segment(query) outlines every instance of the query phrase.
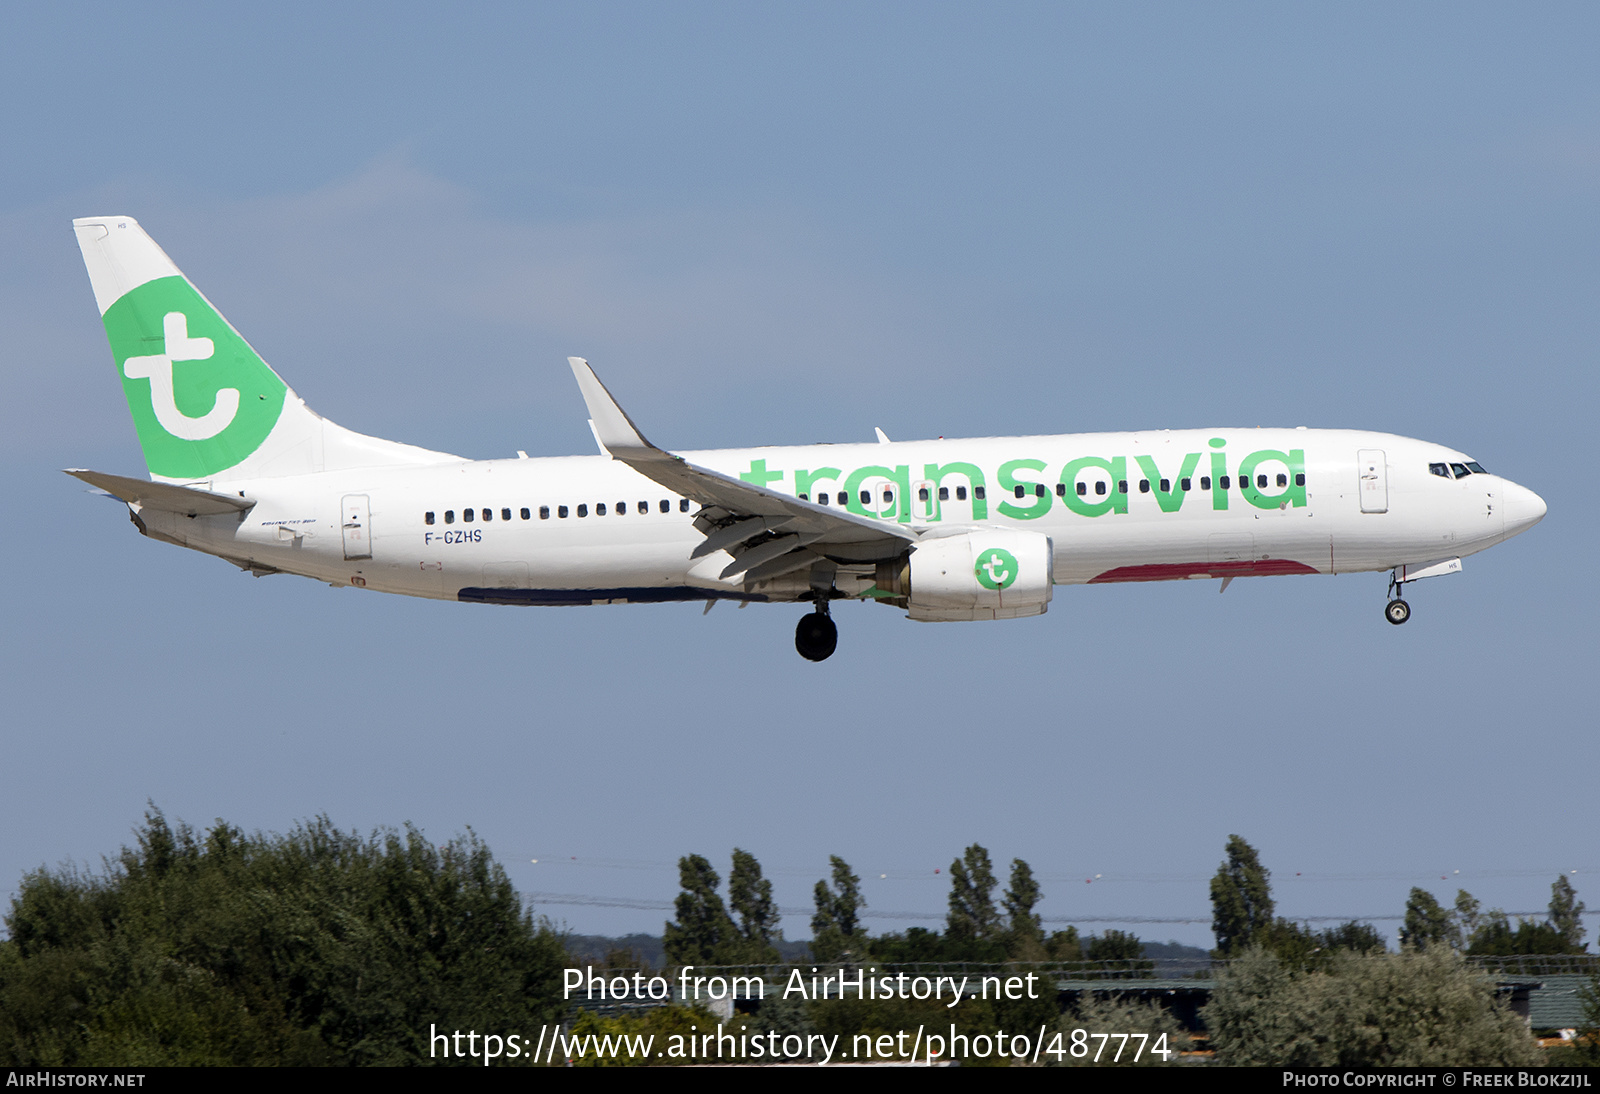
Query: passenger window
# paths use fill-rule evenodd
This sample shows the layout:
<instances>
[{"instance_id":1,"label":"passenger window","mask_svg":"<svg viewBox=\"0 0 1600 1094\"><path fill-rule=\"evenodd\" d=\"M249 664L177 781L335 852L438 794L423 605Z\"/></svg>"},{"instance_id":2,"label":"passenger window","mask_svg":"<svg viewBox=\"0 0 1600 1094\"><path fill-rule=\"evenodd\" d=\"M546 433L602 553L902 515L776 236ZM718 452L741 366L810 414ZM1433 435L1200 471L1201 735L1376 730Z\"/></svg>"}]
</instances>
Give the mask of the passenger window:
<instances>
[{"instance_id":1,"label":"passenger window","mask_svg":"<svg viewBox=\"0 0 1600 1094\"><path fill-rule=\"evenodd\" d=\"M1107 493L1107 483L1104 481L1097 481L1095 484L1095 493L1102 496Z\"/></svg>"},{"instance_id":2,"label":"passenger window","mask_svg":"<svg viewBox=\"0 0 1600 1094\"><path fill-rule=\"evenodd\" d=\"M596 516L602 516L607 515L607 507L605 503L597 503L595 510ZM581 507L580 509L580 515L582 515Z\"/></svg>"},{"instance_id":3,"label":"passenger window","mask_svg":"<svg viewBox=\"0 0 1600 1094\"><path fill-rule=\"evenodd\" d=\"M558 507L558 519L566 519L569 514L568 506L562 505Z\"/></svg>"},{"instance_id":4,"label":"passenger window","mask_svg":"<svg viewBox=\"0 0 1600 1094\"><path fill-rule=\"evenodd\" d=\"M1219 477L1218 484L1219 488L1223 490L1230 489L1231 485L1230 477L1225 475Z\"/></svg>"},{"instance_id":5,"label":"passenger window","mask_svg":"<svg viewBox=\"0 0 1600 1094\"><path fill-rule=\"evenodd\" d=\"M829 504L829 495L826 491L818 494L817 503L825 506Z\"/></svg>"},{"instance_id":6,"label":"passenger window","mask_svg":"<svg viewBox=\"0 0 1600 1094\"><path fill-rule=\"evenodd\" d=\"M860 503L865 506L870 504L870 492L866 490L862 490L860 493Z\"/></svg>"},{"instance_id":7,"label":"passenger window","mask_svg":"<svg viewBox=\"0 0 1600 1094\"><path fill-rule=\"evenodd\" d=\"M485 522L493 521L494 513L492 508L486 508L482 510L482 517Z\"/></svg>"},{"instance_id":8,"label":"passenger window","mask_svg":"<svg viewBox=\"0 0 1600 1094\"><path fill-rule=\"evenodd\" d=\"M1295 485L1302 488L1305 484L1305 476L1302 472L1295 475Z\"/></svg>"},{"instance_id":9,"label":"passenger window","mask_svg":"<svg viewBox=\"0 0 1600 1094\"><path fill-rule=\"evenodd\" d=\"M659 509L660 513L669 513L671 509L670 501L666 499L659 500Z\"/></svg>"},{"instance_id":10,"label":"passenger window","mask_svg":"<svg viewBox=\"0 0 1600 1094\"><path fill-rule=\"evenodd\" d=\"M1078 496L1085 496L1087 493L1087 484L1080 481L1076 483L1076 492Z\"/></svg>"},{"instance_id":11,"label":"passenger window","mask_svg":"<svg viewBox=\"0 0 1600 1094\"><path fill-rule=\"evenodd\" d=\"M1191 491L1192 481L1190 478L1184 478L1180 480L1180 489L1185 492Z\"/></svg>"},{"instance_id":12,"label":"passenger window","mask_svg":"<svg viewBox=\"0 0 1600 1094\"><path fill-rule=\"evenodd\" d=\"M690 502L688 498L679 499L679 511L685 513L689 512L690 506Z\"/></svg>"},{"instance_id":13,"label":"passenger window","mask_svg":"<svg viewBox=\"0 0 1600 1094\"><path fill-rule=\"evenodd\" d=\"M576 515L580 518L585 518L588 514L588 509L586 504L579 504L576 508Z\"/></svg>"},{"instance_id":14,"label":"passenger window","mask_svg":"<svg viewBox=\"0 0 1600 1094\"><path fill-rule=\"evenodd\" d=\"M799 500L806 501L810 500L807 494L802 493L797 495Z\"/></svg>"},{"instance_id":15,"label":"passenger window","mask_svg":"<svg viewBox=\"0 0 1600 1094\"><path fill-rule=\"evenodd\" d=\"M967 500L967 486L958 486L956 492L957 500Z\"/></svg>"},{"instance_id":16,"label":"passenger window","mask_svg":"<svg viewBox=\"0 0 1600 1094\"><path fill-rule=\"evenodd\" d=\"M434 512L430 511L425 513L425 525L435 525L435 516Z\"/></svg>"},{"instance_id":17,"label":"passenger window","mask_svg":"<svg viewBox=\"0 0 1600 1094\"><path fill-rule=\"evenodd\" d=\"M949 488L940 487L938 493L940 501L948 501L950 496L949 492Z\"/></svg>"},{"instance_id":18,"label":"passenger window","mask_svg":"<svg viewBox=\"0 0 1600 1094\"><path fill-rule=\"evenodd\" d=\"M1025 488L1021 485L1019 485L1014 488L1014 498L1021 499L1025 497Z\"/></svg>"},{"instance_id":19,"label":"passenger window","mask_svg":"<svg viewBox=\"0 0 1600 1094\"><path fill-rule=\"evenodd\" d=\"M1170 480L1163 477L1160 481L1160 489L1162 493L1170 493Z\"/></svg>"},{"instance_id":20,"label":"passenger window","mask_svg":"<svg viewBox=\"0 0 1600 1094\"><path fill-rule=\"evenodd\" d=\"M503 508L501 512L501 516L503 520L510 521L512 518L511 510L508 508ZM526 514L527 510L523 510L524 515L523 519L527 519Z\"/></svg>"},{"instance_id":21,"label":"passenger window","mask_svg":"<svg viewBox=\"0 0 1600 1094\"><path fill-rule=\"evenodd\" d=\"M454 511L445 511L444 518L444 523L447 525L453 524L455 520L455 515Z\"/></svg>"},{"instance_id":22,"label":"passenger window","mask_svg":"<svg viewBox=\"0 0 1600 1094\"><path fill-rule=\"evenodd\" d=\"M1118 493L1126 495L1129 491L1129 484L1128 480L1119 480L1118 487Z\"/></svg>"},{"instance_id":23,"label":"passenger window","mask_svg":"<svg viewBox=\"0 0 1600 1094\"><path fill-rule=\"evenodd\" d=\"M1201 483L1201 490L1206 491L1210 491L1213 482L1209 476L1202 476L1200 481Z\"/></svg>"},{"instance_id":24,"label":"passenger window","mask_svg":"<svg viewBox=\"0 0 1600 1094\"><path fill-rule=\"evenodd\" d=\"M930 491L925 487L920 487L918 491L918 500L921 502L927 502L931 500Z\"/></svg>"},{"instance_id":25,"label":"passenger window","mask_svg":"<svg viewBox=\"0 0 1600 1094\"><path fill-rule=\"evenodd\" d=\"M1268 484L1268 480L1266 474L1258 474L1257 479L1257 487L1262 489L1266 488Z\"/></svg>"},{"instance_id":26,"label":"passenger window","mask_svg":"<svg viewBox=\"0 0 1600 1094\"><path fill-rule=\"evenodd\" d=\"M541 506L539 509L539 516L541 520L546 520L550 519L550 506Z\"/></svg>"},{"instance_id":27,"label":"passenger window","mask_svg":"<svg viewBox=\"0 0 1600 1094\"><path fill-rule=\"evenodd\" d=\"M636 505L636 512L642 515L647 515L649 511L649 503L646 501L639 501Z\"/></svg>"},{"instance_id":28,"label":"passenger window","mask_svg":"<svg viewBox=\"0 0 1600 1094\"><path fill-rule=\"evenodd\" d=\"M884 488L882 500L885 505L889 504L894 500L894 496L892 490Z\"/></svg>"},{"instance_id":29,"label":"passenger window","mask_svg":"<svg viewBox=\"0 0 1600 1094\"><path fill-rule=\"evenodd\" d=\"M1148 493L1150 489L1150 483L1148 479L1141 479L1139 485L1139 489L1140 493Z\"/></svg>"},{"instance_id":30,"label":"passenger window","mask_svg":"<svg viewBox=\"0 0 1600 1094\"><path fill-rule=\"evenodd\" d=\"M1276 484L1279 488L1288 486L1287 474L1280 473L1276 475Z\"/></svg>"},{"instance_id":31,"label":"passenger window","mask_svg":"<svg viewBox=\"0 0 1600 1094\"><path fill-rule=\"evenodd\" d=\"M1066 497L1066 483L1058 483L1056 486L1056 493L1058 497Z\"/></svg>"},{"instance_id":32,"label":"passenger window","mask_svg":"<svg viewBox=\"0 0 1600 1094\"><path fill-rule=\"evenodd\" d=\"M1449 471L1446 464L1442 463L1429 463L1429 469L1430 473L1439 477L1450 478Z\"/></svg>"},{"instance_id":33,"label":"passenger window","mask_svg":"<svg viewBox=\"0 0 1600 1094\"><path fill-rule=\"evenodd\" d=\"M463 511L462 518L464 522L472 522L474 519L474 511L472 508L468 508Z\"/></svg>"},{"instance_id":34,"label":"passenger window","mask_svg":"<svg viewBox=\"0 0 1600 1094\"><path fill-rule=\"evenodd\" d=\"M1470 474L1465 465L1453 462L1450 466L1456 478L1463 478Z\"/></svg>"},{"instance_id":35,"label":"passenger window","mask_svg":"<svg viewBox=\"0 0 1600 1094\"><path fill-rule=\"evenodd\" d=\"M1035 489L1035 495L1038 497L1045 497L1047 492L1044 484L1036 484Z\"/></svg>"}]
</instances>

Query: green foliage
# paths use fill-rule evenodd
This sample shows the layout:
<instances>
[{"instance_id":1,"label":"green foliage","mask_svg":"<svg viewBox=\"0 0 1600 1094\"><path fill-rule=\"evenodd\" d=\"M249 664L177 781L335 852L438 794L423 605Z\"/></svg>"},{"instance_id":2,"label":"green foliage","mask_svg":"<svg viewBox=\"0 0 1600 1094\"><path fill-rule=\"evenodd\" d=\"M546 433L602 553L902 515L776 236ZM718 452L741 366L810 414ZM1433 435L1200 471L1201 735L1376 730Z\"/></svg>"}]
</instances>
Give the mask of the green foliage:
<instances>
[{"instance_id":1,"label":"green foliage","mask_svg":"<svg viewBox=\"0 0 1600 1094\"><path fill-rule=\"evenodd\" d=\"M1577 900L1575 891L1566 876L1562 875L1553 883L1548 918L1550 926L1559 934L1566 953L1585 953L1587 948L1583 941L1586 932L1582 925L1581 918L1586 909L1583 903Z\"/></svg>"},{"instance_id":2,"label":"green foliage","mask_svg":"<svg viewBox=\"0 0 1600 1094\"><path fill-rule=\"evenodd\" d=\"M1453 914L1453 923L1455 931L1454 947L1464 952L1470 947L1471 939L1482 924L1481 903L1466 890L1459 889L1454 903Z\"/></svg>"},{"instance_id":3,"label":"green foliage","mask_svg":"<svg viewBox=\"0 0 1600 1094\"><path fill-rule=\"evenodd\" d=\"M1572 1046L1573 1057L1570 1062L1576 1066L1600 1066L1600 975L1594 975L1579 992L1579 998L1583 1009L1584 1021Z\"/></svg>"},{"instance_id":4,"label":"green foliage","mask_svg":"<svg viewBox=\"0 0 1600 1094\"><path fill-rule=\"evenodd\" d=\"M202 838L152 809L137 837L100 876L44 870L26 876L6 921L11 940L0 945L0 1063L11 1066L147 1066L209 1064L380 1064L429 1063L429 1027L520 1030L561 1017L560 971L565 955L559 937L533 921L500 866L473 834L437 848L413 828L361 838L320 818L283 836L246 835L220 821Z\"/></svg>"},{"instance_id":5,"label":"green foliage","mask_svg":"<svg viewBox=\"0 0 1600 1094\"><path fill-rule=\"evenodd\" d=\"M1049 1066L1083 1067L1088 1066L1165 1066L1178 1064L1178 1052L1189 1048L1188 1034L1173 1015L1157 1003L1140 1001L1136 997L1111 994L1087 993L1072 1009L1060 1017L1055 1027L1062 1036L1062 1044L1067 1050L1061 1057L1049 1056ZM1125 1043L1115 1038L1103 1043L1096 1037L1088 1041L1084 1057L1071 1056L1071 1034L1077 1028L1089 1034L1144 1034L1147 1038L1142 1047L1136 1036ZM1168 1058L1150 1054L1150 1048L1158 1045L1163 1034L1166 1038L1164 1047L1172 1053Z\"/></svg>"},{"instance_id":6,"label":"green foliage","mask_svg":"<svg viewBox=\"0 0 1600 1094\"><path fill-rule=\"evenodd\" d=\"M782 933L778 926L781 916L773 899L771 882L763 878L760 866L754 856L736 847L732 853L732 867L729 878L729 903L737 919L737 935L730 939L720 958L722 964L770 964L779 961L779 954L772 942L782 939Z\"/></svg>"},{"instance_id":7,"label":"green foliage","mask_svg":"<svg viewBox=\"0 0 1600 1094\"><path fill-rule=\"evenodd\" d=\"M860 880L842 858L830 855L833 889L819 879L814 890L815 912L811 922L813 936L811 946L813 959L820 961L836 961L847 953L865 951L867 935L860 929L859 912L866 904L859 892Z\"/></svg>"},{"instance_id":8,"label":"green foliage","mask_svg":"<svg viewBox=\"0 0 1600 1094\"><path fill-rule=\"evenodd\" d=\"M1548 923L1520 918L1513 929L1504 912L1497 909L1487 914L1473 935L1467 952L1471 955L1505 956L1518 955L1561 954L1569 952L1566 939L1561 932Z\"/></svg>"},{"instance_id":9,"label":"green foliage","mask_svg":"<svg viewBox=\"0 0 1600 1094\"><path fill-rule=\"evenodd\" d=\"M679 861L681 893L675 899L676 920L666 923L664 931L664 952L669 963L676 965L708 965L717 963L717 956L737 930L716 890L721 880L706 858L690 854Z\"/></svg>"},{"instance_id":10,"label":"green foliage","mask_svg":"<svg viewBox=\"0 0 1600 1094\"><path fill-rule=\"evenodd\" d=\"M1431 1066L1526 1066L1540 1063L1539 1049L1519 1017L1496 1002L1493 981L1471 969L1456 951L1437 945L1431 949L1394 954L1339 953L1327 972L1295 970L1263 947L1253 947L1221 973L1211 1002L1202 1012L1220 1063L1235 1065L1356 1067Z\"/></svg>"},{"instance_id":11,"label":"green foliage","mask_svg":"<svg viewBox=\"0 0 1600 1094\"><path fill-rule=\"evenodd\" d=\"M996 884L987 849L975 844L968 847L962 858L953 861L950 869L951 885L947 918L947 936L955 941L988 941L1000 934L1000 917L991 896Z\"/></svg>"},{"instance_id":12,"label":"green foliage","mask_svg":"<svg viewBox=\"0 0 1600 1094\"><path fill-rule=\"evenodd\" d=\"M780 956L773 942L783 939L777 925L781 916L772 898L771 883L763 878L758 861L749 853L735 847L729 879L729 899L740 922L735 923L717 890L721 879L705 858L695 854L679 859L681 893L675 899L676 921L666 923L662 947L669 965L763 965L777 962Z\"/></svg>"},{"instance_id":13,"label":"green foliage","mask_svg":"<svg viewBox=\"0 0 1600 1094\"><path fill-rule=\"evenodd\" d=\"M1026 960L1040 960L1044 955L1041 920L1033 910L1041 896L1041 890L1025 860L1013 859L1009 888L1004 892L1003 909L1005 913L1008 948L1014 958Z\"/></svg>"},{"instance_id":14,"label":"green foliage","mask_svg":"<svg viewBox=\"0 0 1600 1094\"><path fill-rule=\"evenodd\" d=\"M1008 958L1005 940L1001 938L982 939L968 938L955 938L914 926L903 933L892 933L865 940L866 952L877 962L890 965L909 963L973 962L1001 963Z\"/></svg>"},{"instance_id":15,"label":"green foliage","mask_svg":"<svg viewBox=\"0 0 1600 1094\"><path fill-rule=\"evenodd\" d=\"M1405 908L1404 922L1400 934L1401 948L1426 949L1432 946L1450 945L1457 936L1451 913L1444 909L1430 893L1418 887L1412 887Z\"/></svg>"},{"instance_id":16,"label":"green foliage","mask_svg":"<svg viewBox=\"0 0 1600 1094\"><path fill-rule=\"evenodd\" d=\"M1054 931L1044 943L1047 959L1055 961L1070 962L1081 961L1085 959L1078 931L1075 926L1069 926L1065 931Z\"/></svg>"},{"instance_id":17,"label":"green foliage","mask_svg":"<svg viewBox=\"0 0 1600 1094\"><path fill-rule=\"evenodd\" d=\"M1217 942L1217 953L1222 956L1231 956L1243 950L1273 923L1274 904L1270 892L1269 873L1261 864L1254 848L1236 834L1230 836L1226 849L1227 858L1209 884L1213 909L1213 929Z\"/></svg>"},{"instance_id":18,"label":"green foliage","mask_svg":"<svg viewBox=\"0 0 1600 1094\"><path fill-rule=\"evenodd\" d=\"M667 1005L613 1017L602 1017L592 1011L580 1010L572 1023L569 1037L591 1036L602 1037L655 1037L652 1051L662 1053L661 1057L646 1058L630 1056L625 1049L608 1056L593 1054L571 1061L574 1067L670 1066L704 1062L685 1056L666 1056L670 1038L676 1036L684 1039L717 1027L717 1020L709 1011L697 1006Z\"/></svg>"}]
</instances>

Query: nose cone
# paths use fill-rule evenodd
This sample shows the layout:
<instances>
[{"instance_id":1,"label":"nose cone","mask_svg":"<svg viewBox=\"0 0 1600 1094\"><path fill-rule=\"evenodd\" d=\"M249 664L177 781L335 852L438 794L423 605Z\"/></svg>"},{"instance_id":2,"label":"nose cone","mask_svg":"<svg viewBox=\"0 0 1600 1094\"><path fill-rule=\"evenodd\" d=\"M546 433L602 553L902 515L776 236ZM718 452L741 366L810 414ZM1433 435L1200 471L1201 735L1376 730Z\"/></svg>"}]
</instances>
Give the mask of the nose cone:
<instances>
[{"instance_id":1,"label":"nose cone","mask_svg":"<svg viewBox=\"0 0 1600 1094\"><path fill-rule=\"evenodd\" d=\"M1545 516L1547 509L1544 500L1531 490L1511 482L1505 482L1502 502L1505 524L1505 535L1509 537L1521 533L1536 524Z\"/></svg>"}]
</instances>

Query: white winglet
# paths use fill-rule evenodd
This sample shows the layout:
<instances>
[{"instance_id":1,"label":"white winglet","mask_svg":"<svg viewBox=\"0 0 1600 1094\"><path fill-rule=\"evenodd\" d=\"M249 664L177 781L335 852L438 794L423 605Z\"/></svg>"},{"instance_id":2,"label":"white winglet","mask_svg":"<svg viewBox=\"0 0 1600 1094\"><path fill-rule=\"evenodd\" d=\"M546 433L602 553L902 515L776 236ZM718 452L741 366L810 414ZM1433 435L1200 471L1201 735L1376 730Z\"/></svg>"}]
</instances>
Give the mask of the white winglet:
<instances>
[{"instance_id":1,"label":"white winglet","mask_svg":"<svg viewBox=\"0 0 1600 1094\"><path fill-rule=\"evenodd\" d=\"M889 444L891 441L880 427L874 427L878 443L883 444Z\"/></svg>"},{"instance_id":2,"label":"white winglet","mask_svg":"<svg viewBox=\"0 0 1600 1094\"><path fill-rule=\"evenodd\" d=\"M578 357L568 357L569 362L584 398L591 417L591 423L597 442L605 453L616 459L619 452L651 450L655 447L648 442L598 378L586 360Z\"/></svg>"}]
</instances>

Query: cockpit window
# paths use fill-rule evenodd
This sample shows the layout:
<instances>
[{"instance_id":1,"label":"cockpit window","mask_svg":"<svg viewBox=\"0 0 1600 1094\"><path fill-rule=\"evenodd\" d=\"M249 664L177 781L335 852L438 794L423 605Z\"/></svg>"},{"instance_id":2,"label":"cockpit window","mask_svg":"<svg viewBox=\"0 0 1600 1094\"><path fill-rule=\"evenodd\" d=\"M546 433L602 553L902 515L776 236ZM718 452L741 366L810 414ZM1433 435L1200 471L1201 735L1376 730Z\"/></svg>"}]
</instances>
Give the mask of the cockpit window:
<instances>
[{"instance_id":1,"label":"cockpit window","mask_svg":"<svg viewBox=\"0 0 1600 1094\"><path fill-rule=\"evenodd\" d=\"M1456 478L1463 478L1471 473L1464 464L1456 463L1452 463L1450 466Z\"/></svg>"},{"instance_id":2,"label":"cockpit window","mask_svg":"<svg viewBox=\"0 0 1600 1094\"><path fill-rule=\"evenodd\" d=\"M1446 463L1429 463L1429 470L1431 474L1448 479L1451 477Z\"/></svg>"},{"instance_id":3,"label":"cockpit window","mask_svg":"<svg viewBox=\"0 0 1600 1094\"><path fill-rule=\"evenodd\" d=\"M1473 461L1468 461L1466 466L1471 472L1479 474L1485 474L1489 473L1478 463Z\"/></svg>"}]
</instances>

